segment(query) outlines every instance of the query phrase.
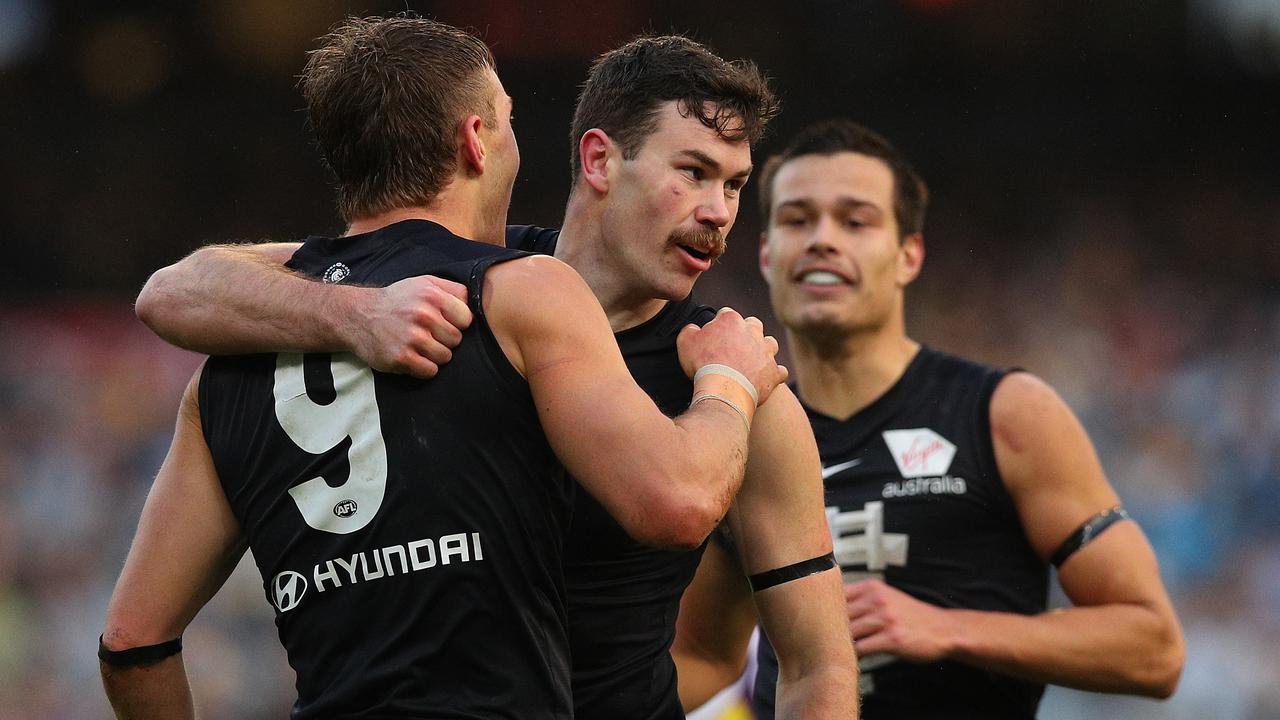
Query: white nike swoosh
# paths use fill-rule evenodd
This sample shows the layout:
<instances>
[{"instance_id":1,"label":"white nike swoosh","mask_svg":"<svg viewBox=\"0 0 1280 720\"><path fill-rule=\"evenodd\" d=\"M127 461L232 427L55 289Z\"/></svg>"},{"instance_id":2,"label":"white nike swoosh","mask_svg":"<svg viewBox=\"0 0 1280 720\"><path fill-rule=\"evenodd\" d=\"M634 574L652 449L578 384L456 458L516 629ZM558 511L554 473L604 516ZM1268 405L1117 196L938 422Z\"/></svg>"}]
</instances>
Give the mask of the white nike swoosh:
<instances>
[{"instance_id":1,"label":"white nike swoosh","mask_svg":"<svg viewBox=\"0 0 1280 720\"><path fill-rule=\"evenodd\" d=\"M823 481L842 471L860 464L862 461L860 457L853 460L823 468L821 474Z\"/></svg>"}]
</instances>

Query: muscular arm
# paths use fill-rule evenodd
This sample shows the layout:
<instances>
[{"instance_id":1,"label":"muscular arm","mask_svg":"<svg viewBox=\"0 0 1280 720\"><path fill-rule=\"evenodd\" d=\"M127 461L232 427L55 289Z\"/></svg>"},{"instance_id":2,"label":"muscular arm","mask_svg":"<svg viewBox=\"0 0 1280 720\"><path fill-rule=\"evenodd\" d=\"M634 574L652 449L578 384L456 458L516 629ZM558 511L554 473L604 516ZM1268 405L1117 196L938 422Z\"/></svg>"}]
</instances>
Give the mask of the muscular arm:
<instances>
[{"instance_id":1,"label":"muscular arm","mask_svg":"<svg viewBox=\"0 0 1280 720\"><path fill-rule=\"evenodd\" d=\"M853 622L860 652L886 651L918 659L943 656L1036 681L1090 690L1169 697L1176 686L1185 653L1179 623L1160 579L1155 555L1137 524L1129 521L1118 522L1075 553L1059 568L1059 580L1074 606L1033 616L964 610L943 610L912 601L904 602L883 585L868 585L869 591L851 596L850 605L876 604L862 628ZM1089 517L1118 503L1085 432L1067 406L1043 381L1019 372L1002 380L992 399L990 413L997 462L1032 547L1045 559ZM872 625L888 620L897 631L871 631Z\"/></svg>"},{"instance_id":2,"label":"muscular arm","mask_svg":"<svg viewBox=\"0 0 1280 720\"><path fill-rule=\"evenodd\" d=\"M163 339L175 345L207 355L281 351L302 352L353 351L375 369L431 378L451 357L450 348L456 347L471 317L462 285L428 276L407 279L382 289L320 283L283 267L300 245L287 242L253 245L215 245L202 248L177 263L157 271L147 282L136 301L137 316Z\"/></svg>"},{"instance_id":3,"label":"muscular arm","mask_svg":"<svg viewBox=\"0 0 1280 720\"><path fill-rule=\"evenodd\" d=\"M729 516L739 555L738 566L751 575L831 553L831 541L824 510L821 468L813 435L803 411L793 394L783 386L761 407L752 432L746 477ZM856 659L849 639L839 570L833 569L766 589L754 595L756 613L779 658L778 717L856 717L858 704ZM724 567L725 558L708 548L710 555L683 600L674 655L678 661L686 708L704 700L742 671L743 653L750 634L750 592L740 569L735 580Z\"/></svg>"},{"instance_id":4,"label":"muscular arm","mask_svg":"<svg viewBox=\"0 0 1280 720\"><path fill-rule=\"evenodd\" d=\"M109 604L102 642L112 651L161 643L180 636L196 613L210 599L236 565L246 546L220 485L201 431L194 379L184 395L171 448L149 493L130 552ZM121 668L102 663L100 667L106 693L118 718L193 718L194 708L180 653L151 665Z\"/></svg>"},{"instance_id":5,"label":"muscular arm","mask_svg":"<svg viewBox=\"0 0 1280 720\"><path fill-rule=\"evenodd\" d=\"M564 465L637 541L659 546L690 548L698 546L724 515L741 481L747 450L747 430L742 417L721 402L698 402L674 421L664 415L633 380L624 363L603 311L583 280L568 266L550 257L530 257L499 264L486 273L484 304L491 328L513 364L527 377L547 438ZM750 358L756 369L737 368L752 377L779 370L770 357L726 348L704 355L697 365L720 361L733 366ZM681 338L700 333L718 333L727 326L718 319L702 330L687 327ZM719 392L736 392L717 375L699 381L694 391L719 382ZM736 403L749 414L755 411L755 403L739 387Z\"/></svg>"}]
</instances>

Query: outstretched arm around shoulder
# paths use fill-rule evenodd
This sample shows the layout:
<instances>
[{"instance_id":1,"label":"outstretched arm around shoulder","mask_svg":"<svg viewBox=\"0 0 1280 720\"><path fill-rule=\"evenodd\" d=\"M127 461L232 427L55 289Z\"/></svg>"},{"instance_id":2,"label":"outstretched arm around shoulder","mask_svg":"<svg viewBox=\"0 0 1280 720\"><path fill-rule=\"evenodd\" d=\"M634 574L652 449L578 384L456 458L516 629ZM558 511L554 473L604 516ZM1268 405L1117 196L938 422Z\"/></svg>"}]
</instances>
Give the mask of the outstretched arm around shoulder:
<instances>
[{"instance_id":1,"label":"outstretched arm around shoulder","mask_svg":"<svg viewBox=\"0 0 1280 720\"><path fill-rule=\"evenodd\" d=\"M158 335L174 345L205 354L229 354L259 352L353 352L375 369L431 378L452 356L451 351L461 340L461 333L472 321L462 285L431 276L411 277L384 288L326 284L287 269L284 264L300 246L294 243L266 243L254 245L212 245L201 248L177 263L157 271L147 282L136 301L137 316Z\"/></svg>"},{"instance_id":2,"label":"outstretched arm around shoulder","mask_svg":"<svg viewBox=\"0 0 1280 720\"><path fill-rule=\"evenodd\" d=\"M757 407L753 391L762 403L786 374L775 362L776 342L764 336L759 322L725 310L704 328L687 327L677 340L687 371L714 365L728 366L745 377L749 388L718 372L696 379L694 404L675 421L665 416L635 382L626 367L602 309L584 281L568 266L550 257L528 257L495 265L485 276L484 307L491 328L512 363L527 378L549 442L566 467L636 540L659 546L696 548L723 516L741 481L751 419Z\"/></svg>"}]
</instances>

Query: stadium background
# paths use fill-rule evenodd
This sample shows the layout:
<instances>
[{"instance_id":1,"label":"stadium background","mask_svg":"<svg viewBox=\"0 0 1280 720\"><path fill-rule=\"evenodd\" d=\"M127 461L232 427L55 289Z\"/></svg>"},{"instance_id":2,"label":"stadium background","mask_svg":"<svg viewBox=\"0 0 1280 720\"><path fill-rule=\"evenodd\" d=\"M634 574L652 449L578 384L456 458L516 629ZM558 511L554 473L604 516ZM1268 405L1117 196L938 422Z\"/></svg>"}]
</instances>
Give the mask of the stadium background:
<instances>
[{"instance_id":1,"label":"stadium background","mask_svg":"<svg viewBox=\"0 0 1280 720\"><path fill-rule=\"evenodd\" d=\"M1094 717L1263 719L1280 713L1280 387L1280 0L1235 0L1081 3L1064 0L910 0L711 3L627 0L604 3L408 2L409 8L479 30L494 47L515 111L523 158L511 220L557 225L568 182L568 125L576 89L592 56L641 31L687 31L728 57L751 57L773 76L785 108L757 159L809 120L848 114L885 133L914 158L933 189L926 270L910 293L910 333L936 347L1035 370L1059 388L1089 427L1116 488L1155 543L1187 632L1188 658L1180 690L1167 704L1051 690L1042 710L1045 719ZM93 651L109 595L150 480L167 446L179 391L199 359L153 340L131 315L130 302L149 272L206 242L340 231L325 178L305 133L293 80L313 39L343 14L404 9L405 3L267 0L172 3L0 0L0 474L0 718L107 718ZM187 665L206 718L284 717L293 685L253 568L247 562L187 633ZM699 285L702 297L767 316L767 297L753 265L758 222L751 191L724 261Z\"/></svg>"}]
</instances>

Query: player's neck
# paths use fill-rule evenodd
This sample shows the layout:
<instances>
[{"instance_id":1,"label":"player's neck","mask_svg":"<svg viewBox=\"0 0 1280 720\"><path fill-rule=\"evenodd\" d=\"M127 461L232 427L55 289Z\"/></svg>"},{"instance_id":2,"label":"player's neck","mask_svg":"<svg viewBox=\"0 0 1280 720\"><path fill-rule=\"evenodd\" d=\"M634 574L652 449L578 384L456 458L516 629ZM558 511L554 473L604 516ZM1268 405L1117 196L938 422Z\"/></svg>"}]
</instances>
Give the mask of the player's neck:
<instances>
[{"instance_id":1,"label":"player's neck","mask_svg":"<svg viewBox=\"0 0 1280 720\"><path fill-rule=\"evenodd\" d=\"M495 221L487 217L480 209L483 204L476 202L460 202L451 188L446 188L431 205L395 208L381 213L354 219L346 231L346 235L354 235L373 231L394 223L413 219L430 221L442 226L456 236L484 243L500 245L505 244L504 226L505 218Z\"/></svg>"},{"instance_id":2,"label":"player's neck","mask_svg":"<svg viewBox=\"0 0 1280 720\"><path fill-rule=\"evenodd\" d=\"M900 326L861 333L852 333L830 342L819 342L791 331L787 333L792 361L791 369L801 398L809 407L830 417L845 419L864 409L888 391L901 377L921 346L908 337Z\"/></svg>"},{"instance_id":3,"label":"player's neck","mask_svg":"<svg viewBox=\"0 0 1280 720\"><path fill-rule=\"evenodd\" d=\"M575 201L571 198L556 246L554 256L574 268L589 286L604 310L614 333L620 332L643 323L657 315L667 304L666 300L654 298L647 289L631 287L622 275L614 270L603 253L605 245L600 236L602 229L598 222L580 208L575 208Z\"/></svg>"}]
</instances>

